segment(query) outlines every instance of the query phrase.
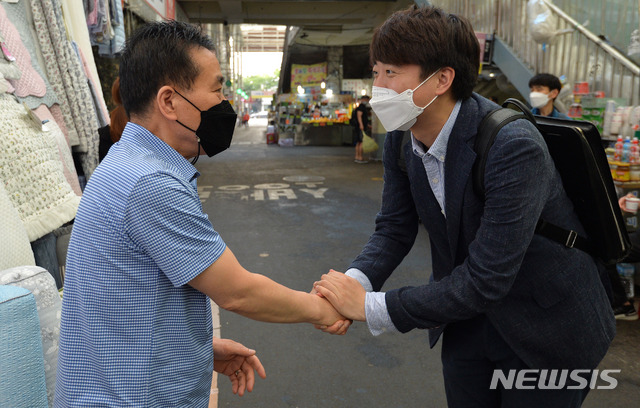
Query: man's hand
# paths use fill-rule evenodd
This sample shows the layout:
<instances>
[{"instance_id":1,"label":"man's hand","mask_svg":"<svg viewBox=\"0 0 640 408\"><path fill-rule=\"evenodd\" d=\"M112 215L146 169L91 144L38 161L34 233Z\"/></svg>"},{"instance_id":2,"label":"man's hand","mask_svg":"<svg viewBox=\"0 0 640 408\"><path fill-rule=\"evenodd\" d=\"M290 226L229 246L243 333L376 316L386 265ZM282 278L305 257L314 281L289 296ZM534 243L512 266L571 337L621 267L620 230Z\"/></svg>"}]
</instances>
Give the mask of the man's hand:
<instances>
[{"instance_id":1,"label":"man's hand","mask_svg":"<svg viewBox=\"0 0 640 408\"><path fill-rule=\"evenodd\" d=\"M243 397L245 389L251 393L255 382L254 369L262 379L266 378L266 374L265 370L257 356L255 350L252 350L232 340L226 339L220 339L213 337L214 363L214 371L228 376L232 384L232 389L233 393Z\"/></svg>"},{"instance_id":2,"label":"man's hand","mask_svg":"<svg viewBox=\"0 0 640 408\"><path fill-rule=\"evenodd\" d=\"M630 193L625 196L619 198L619 205L620 207L624 212L633 213L635 214L638 211L634 211L627 208L626 204L628 199L633 198L637 198L636 196L631 193Z\"/></svg>"},{"instance_id":3,"label":"man's hand","mask_svg":"<svg viewBox=\"0 0 640 408\"><path fill-rule=\"evenodd\" d=\"M320 281L314 283L314 289L328 300L336 309L339 313L348 318L353 320L366 321L365 308L365 300L366 292L360 283L356 280L340 272L331 269L330 272L322 276Z\"/></svg>"},{"instance_id":4,"label":"man's hand","mask_svg":"<svg viewBox=\"0 0 640 408\"><path fill-rule=\"evenodd\" d=\"M349 328L353 321L349 319L345 319L343 320L339 320L334 323L330 326L320 325L314 325L315 328L321 330L326 333L337 335L342 335L346 334ZM318 292L313 288L310 293L318 296L319 297L324 298L324 296Z\"/></svg>"}]
</instances>

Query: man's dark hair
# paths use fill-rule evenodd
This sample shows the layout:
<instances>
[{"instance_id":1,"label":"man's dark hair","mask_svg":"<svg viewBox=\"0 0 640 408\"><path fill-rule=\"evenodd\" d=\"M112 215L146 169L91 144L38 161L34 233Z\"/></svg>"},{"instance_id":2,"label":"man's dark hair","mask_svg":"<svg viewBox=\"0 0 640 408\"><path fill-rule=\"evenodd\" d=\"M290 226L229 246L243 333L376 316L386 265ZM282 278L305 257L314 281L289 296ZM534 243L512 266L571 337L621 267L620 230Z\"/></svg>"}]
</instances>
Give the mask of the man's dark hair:
<instances>
[{"instance_id":1,"label":"man's dark hair","mask_svg":"<svg viewBox=\"0 0 640 408\"><path fill-rule=\"evenodd\" d=\"M421 66L422 80L440 68L451 67L456 72L452 87L453 96L457 99L465 99L470 96L477 82L480 60L480 47L474 31L470 23L464 18L453 14L449 14L436 7L420 7L414 5L406 9L395 13L374 31L372 42L370 46L370 61L373 66L377 62L396 65L416 64Z\"/></svg>"},{"instance_id":2,"label":"man's dark hair","mask_svg":"<svg viewBox=\"0 0 640 408\"><path fill-rule=\"evenodd\" d=\"M203 34L199 27L186 23L171 20L145 24L134 32L127 41L120 60L119 76L120 80L120 92L123 105L128 115L135 114L143 114L147 111L150 102L162 86L170 84L189 90L199 73L198 68L192 60L190 53L195 47L203 47L215 53L215 46L209 37Z\"/></svg>"},{"instance_id":3,"label":"man's dark hair","mask_svg":"<svg viewBox=\"0 0 640 408\"><path fill-rule=\"evenodd\" d=\"M559 91L561 90L562 86L561 82L560 82L559 78L551 74L545 73L541 73L532 77L529 81L529 88L532 88L534 86L543 86L548 87L550 91L555 89Z\"/></svg>"}]
</instances>

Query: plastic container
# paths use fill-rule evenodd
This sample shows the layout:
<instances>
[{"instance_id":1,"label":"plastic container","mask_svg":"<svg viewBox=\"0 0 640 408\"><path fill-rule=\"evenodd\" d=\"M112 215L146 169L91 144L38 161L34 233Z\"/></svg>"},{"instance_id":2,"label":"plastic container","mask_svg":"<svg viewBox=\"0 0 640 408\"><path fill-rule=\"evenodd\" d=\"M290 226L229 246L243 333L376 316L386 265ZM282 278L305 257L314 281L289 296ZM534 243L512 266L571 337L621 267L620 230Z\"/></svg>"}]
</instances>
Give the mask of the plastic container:
<instances>
[{"instance_id":1,"label":"plastic container","mask_svg":"<svg viewBox=\"0 0 640 408\"><path fill-rule=\"evenodd\" d=\"M624 142L623 145L623 151L621 161L624 162L629 163L630 161L630 153L631 141L629 137L627 137Z\"/></svg>"},{"instance_id":2,"label":"plastic container","mask_svg":"<svg viewBox=\"0 0 640 408\"><path fill-rule=\"evenodd\" d=\"M617 138L614 149L615 149L614 154L614 161L621 161L623 153L624 143L622 138L621 136Z\"/></svg>"},{"instance_id":3,"label":"plastic container","mask_svg":"<svg viewBox=\"0 0 640 408\"><path fill-rule=\"evenodd\" d=\"M611 122L609 130L611 135L623 135L625 134L621 132L621 130L623 123L623 109L619 107L618 107L611 117Z\"/></svg>"},{"instance_id":4,"label":"plastic container","mask_svg":"<svg viewBox=\"0 0 640 408\"><path fill-rule=\"evenodd\" d=\"M625 181L630 181L630 164L628 163L619 162L617 166L617 167L614 179L618 181L627 182Z\"/></svg>"},{"instance_id":5,"label":"plastic container","mask_svg":"<svg viewBox=\"0 0 640 408\"><path fill-rule=\"evenodd\" d=\"M629 162L632 164L640 164L640 148L638 139L634 138L631 143L630 149L629 152Z\"/></svg>"},{"instance_id":6,"label":"plastic container","mask_svg":"<svg viewBox=\"0 0 640 408\"><path fill-rule=\"evenodd\" d=\"M633 264L625 263L618 263L617 266L618 275L619 274L627 296L631 300L634 296L634 280L635 268Z\"/></svg>"},{"instance_id":7,"label":"plastic container","mask_svg":"<svg viewBox=\"0 0 640 408\"><path fill-rule=\"evenodd\" d=\"M613 180L617 180L617 176L618 162L610 162L609 165L611 173L612 178Z\"/></svg>"},{"instance_id":8,"label":"plastic container","mask_svg":"<svg viewBox=\"0 0 640 408\"><path fill-rule=\"evenodd\" d=\"M603 130L602 132L603 136L611 136L611 125L613 117L617 107L615 100L607 100L605 107L604 113L603 126Z\"/></svg>"}]
</instances>

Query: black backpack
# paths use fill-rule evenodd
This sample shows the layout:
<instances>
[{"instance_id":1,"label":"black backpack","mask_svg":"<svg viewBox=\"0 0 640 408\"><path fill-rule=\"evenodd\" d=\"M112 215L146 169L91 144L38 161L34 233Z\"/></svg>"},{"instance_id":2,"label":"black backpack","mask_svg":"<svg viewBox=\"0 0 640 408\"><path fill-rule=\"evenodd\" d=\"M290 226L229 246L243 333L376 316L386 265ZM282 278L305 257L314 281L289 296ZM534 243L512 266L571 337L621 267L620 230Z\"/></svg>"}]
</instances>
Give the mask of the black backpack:
<instances>
[{"instance_id":1,"label":"black backpack","mask_svg":"<svg viewBox=\"0 0 640 408\"><path fill-rule=\"evenodd\" d=\"M577 248L587 252L596 257L606 264L613 264L623 259L629 252L631 245L619 205L615 189L599 132L593 124L586 122L534 116L522 102L516 99L507 99L502 107L487 114L479 126L474 148L477 155L472 172L474 192L484 199L484 172L489 151L497 134L503 126L517 119L526 119L533 123L543 136L556 167L560 174L564 187L589 238L578 235L575 231L567 230L541 219L537 222L536 233L560 243L570 248ZM505 108L510 104L517 106L521 112ZM399 165L406 171L403 153Z\"/></svg>"}]
</instances>

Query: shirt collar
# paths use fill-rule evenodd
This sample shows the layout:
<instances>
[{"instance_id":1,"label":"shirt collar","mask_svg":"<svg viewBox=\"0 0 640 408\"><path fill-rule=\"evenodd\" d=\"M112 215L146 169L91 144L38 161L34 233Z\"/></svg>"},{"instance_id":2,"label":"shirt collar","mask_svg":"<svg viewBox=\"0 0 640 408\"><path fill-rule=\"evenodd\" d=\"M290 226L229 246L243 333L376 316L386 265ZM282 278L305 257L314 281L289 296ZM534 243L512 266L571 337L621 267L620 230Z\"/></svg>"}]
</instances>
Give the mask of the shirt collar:
<instances>
[{"instance_id":1,"label":"shirt collar","mask_svg":"<svg viewBox=\"0 0 640 408\"><path fill-rule=\"evenodd\" d=\"M155 154L164 161L175 167L187 180L192 181L201 175L194 166L177 151L147 129L140 125L128 121L122 134L121 141L132 143L147 149Z\"/></svg>"},{"instance_id":2,"label":"shirt collar","mask_svg":"<svg viewBox=\"0 0 640 408\"><path fill-rule=\"evenodd\" d=\"M555 118L559 117L559 112L554 106L551 113L546 117L551 117ZM542 115L540 109L541 108L533 108L531 111L532 114L537 115Z\"/></svg>"},{"instance_id":3,"label":"shirt collar","mask_svg":"<svg viewBox=\"0 0 640 408\"><path fill-rule=\"evenodd\" d=\"M414 137L412 132L412 147L414 152L417 156L422 157L426 154L433 157L442 162L444 162L446 155L448 141L459 112L461 105L461 101L458 99L449 117L432 145L425 154L425 146Z\"/></svg>"}]
</instances>

